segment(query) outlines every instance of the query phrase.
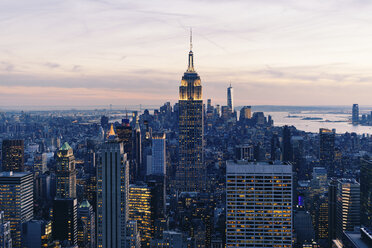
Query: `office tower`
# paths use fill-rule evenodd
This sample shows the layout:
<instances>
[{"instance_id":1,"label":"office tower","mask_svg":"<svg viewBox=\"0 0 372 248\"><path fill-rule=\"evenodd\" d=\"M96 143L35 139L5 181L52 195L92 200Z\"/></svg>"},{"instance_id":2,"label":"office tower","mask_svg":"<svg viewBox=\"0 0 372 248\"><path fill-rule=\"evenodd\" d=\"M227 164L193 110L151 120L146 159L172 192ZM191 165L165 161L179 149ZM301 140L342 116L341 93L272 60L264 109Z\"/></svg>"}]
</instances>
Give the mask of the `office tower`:
<instances>
[{"instance_id":1,"label":"office tower","mask_svg":"<svg viewBox=\"0 0 372 248\"><path fill-rule=\"evenodd\" d=\"M283 136L282 147L283 151L282 156L282 161L285 162L289 162L293 160L292 152L291 137L291 132L288 126L286 124L283 129Z\"/></svg>"},{"instance_id":2,"label":"office tower","mask_svg":"<svg viewBox=\"0 0 372 248\"><path fill-rule=\"evenodd\" d=\"M240 161L235 162L227 161L226 170L227 213L226 224L226 247L292 247L292 165L279 164L259 163Z\"/></svg>"},{"instance_id":3,"label":"office tower","mask_svg":"<svg viewBox=\"0 0 372 248\"><path fill-rule=\"evenodd\" d=\"M361 224L366 227L372 228L372 160L368 160L362 159L361 163L360 174L360 189L361 197L360 201L361 207Z\"/></svg>"},{"instance_id":4,"label":"office tower","mask_svg":"<svg viewBox=\"0 0 372 248\"><path fill-rule=\"evenodd\" d=\"M139 123L139 117L137 114L136 118L136 122L134 132L134 159L135 164L133 170L134 168L134 177L132 181L140 180L143 178L141 177L144 173L145 172L140 170L144 169L142 167L142 146L141 141L142 143L141 136L141 131Z\"/></svg>"},{"instance_id":5,"label":"office tower","mask_svg":"<svg viewBox=\"0 0 372 248\"><path fill-rule=\"evenodd\" d=\"M137 221L138 231L139 229L141 240L141 246L148 247L151 238L153 233L153 224L151 208L151 200L152 196L151 193L151 189L145 184L131 184L129 190L129 219L133 221Z\"/></svg>"},{"instance_id":6,"label":"office tower","mask_svg":"<svg viewBox=\"0 0 372 248\"><path fill-rule=\"evenodd\" d=\"M227 105L230 111L233 112L234 112L233 96L233 87L231 85L230 83L230 85L227 89Z\"/></svg>"},{"instance_id":7,"label":"office tower","mask_svg":"<svg viewBox=\"0 0 372 248\"><path fill-rule=\"evenodd\" d=\"M2 171L6 171L23 172L24 170L24 141L22 140L3 140L2 145Z\"/></svg>"},{"instance_id":8,"label":"office tower","mask_svg":"<svg viewBox=\"0 0 372 248\"><path fill-rule=\"evenodd\" d=\"M307 168L305 168L304 155L304 140L302 136L293 136L291 137L292 157L292 161L293 171L296 172L298 180L303 180L308 178L309 174L309 172Z\"/></svg>"},{"instance_id":9,"label":"office tower","mask_svg":"<svg viewBox=\"0 0 372 248\"><path fill-rule=\"evenodd\" d=\"M52 221L53 239L62 242L68 242L70 246L77 245L77 199L67 198L56 198L53 202L53 223Z\"/></svg>"},{"instance_id":10,"label":"office tower","mask_svg":"<svg viewBox=\"0 0 372 248\"><path fill-rule=\"evenodd\" d=\"M52 242L52 225L51 221L39 220L31 220L22 224L22 233L23 247L32 248L49 247L49 246Z\"/></svg>"},{"instance_id":11,"label":"office tower","mask_svg":"<svg viewBox=\"0 0 372 248\"><path fill-rule=\"evenodd\" d=\"M86 238L85 247L89 248L93 248L96 247L95 244L95 235L96 231L95 224L95 215L93 211L93 208L90 203L86 200L84 200L80 205L77 210L77 214L78 220L85 224L84 225L86 232Z\"/></svg>"},{"instance_id":12,"label":"office tower","mask_svg":"<svg viewBox=\"0 0 372 248\"><path fill-rule=\"evenodd\" d=\"M153 135L152 140L152 167L151 174L165 175L166 173L166 137L165 133L164 133L157 135Z\"/></svg>"},{"instance_id":13,"label":"office tower","mask_svg":"<svg viewBox=\"0 0 372 248\"><path fill-rule=\"evenodd\" d=\"M57 152L56 165L56 198L76 198L76 176L77 172L75 168L75 158L73 154L73 150L72 149L66 141L62 146Z\"/></svg>"},{"instance_id":14,"label":"office tower","mask_svg":"<svg viewBox=\"0 0 372 248\"><path fill-rule=\"evenodd\" d=\"M179 191L201 191L205 188L206 178L206 171L204 163L204 133L204 122L202 93L202 89L200 77L197 73L194 68L193 56L191 38L190 40L190 48L188 64L188 69L183 75L179 89L179 161L176 173L177 186Z\"/></svg>"},{"instance_id":15,"label":"office tower","mask_svg":"<svg viewBox=\"0 0 372 248\"><path fill-rule=\"evenodd\" d=\"M0 175L0 210L4 212L4 220L10 222L12 242L14 248L21 248L21 229L22 223L29 221L33 218L33 174L28 172L2 172Z\"/></svg>"},{"instance_id":16,"label":"office tower","mask_svg":"<svg viewBox=\"0 0 372 248\"><path fill-rule=\"evenodd\" d=\"M207 112L212 112L213 111L213 107L211 101L211 99L207 99Z\"/></svg>"},{"instance_id":17,"label":"office tower","mask_svg":"<svg viewBox=\"0 0 372 248\"><path fill-rule=\"evenodd\" d=\"M242 121L247 119L251 119L252 115L251 108L251 106L245 106L241 108L240 113L239 121Z\"/></svg>"},{"instance_id":18,"label":"office tower","mask_svg":"<svg viewBox=\"0 0 372 248\"><path fill-rule=\"evenodd\" d=\"M112 248L124 248L126 241L126 223L128 219L128 204L129 174L129 166L126 155L123 148L123 143L118 142L116 135L112 127L107 142L103 144L100 150L99 162L97 168L97 243L97 247Z\"/></svg>"},{"instance_id":19,"label":"office tower","mask_svg":"<svg viewBox=\"0 0 372 248\"><path fill-rule=\"evenodd\" d=\"M353 104L352 109L352 124L355 125L359 124L359 108L358 104Z\"/></svg>"},{"instance_id":20,"label":"office tower","mask_svg":"<svg viewBox=\"0 0 372 248\"><path fill-rule=\"evenodd\" d=\"M355 226L360 226L360 184L352 179L339 179L338 181L336 197L337 197L336 208L336 238L340 241L342 241L344 231L353 231Z\"/></svg>"},{"instance_id":21,"label":"office tower","mask_svg":"<svg viewBox=\"0 0 372 248\"><path fill-rule=\"evenodd\" d=\"M4 213L2 210L0 213L0 248L12 248L12 244L11 231L10 223L9 221L5 221L4 217Z\"/></svg>"},{"instance_id":22,"label":"office tower","mask_svg":"<svg viewBox=\"0 0 372 248\"><path fill-rule=\"evenodd\" d=\"M126 229L126 234L127 232L126 241L126 247L129 248L139 248L141 247L141 243L140 234L137 225L137 221L130 220L127 222Z\"/></svg>"},{"instance_id":23,"label":"office tower","mask_svg":"<svg viewBox=\"0 0 372 248\"><path fill-rule=\"evenodd\" d=\"M333 176L335 172L335 133L329 129L325 129L321 128L319 132L319 153L320 165L326 168L329 176Z\"/></svg>"},{"instance_id":24,"label":"office tower","mask_svg":"<svg viewBox=\"0 0 372 248\"><path fill-rule=\"evenodd\" d=\"M133 132L132 127L128 124L130 123L124 123L121 125L116 127L116 131L119 141L119 142L123 142L124 147L124 151L127 155L128 159L130 159L132 154L133 138Z\"/></svg>"},{"instance_id":25,"label":"office tower","mask_svg":"<svg viewBox=\"0 0 372 248\"><path fill-rule=\"evenodd\" d=\"M300 208L295 211L294 212L294 222L293 226L296 234L296 239L297 247L302 247L303 244L310 242L315 239L314 238L314 230L311 216L304 208Z\"/></svg>"},{"instance_id":26,"label":"office tower","mask_svg":"<svg viewBox=\"0 0 372 248\"><path fill-rule=\"evenodd\" d=\"M149 188L150 188L151 196L151 209L152 217L153 221L164 218L166 213L166 186L165 175L150 175L149 177L148 175L146 182Z\"/></svg>"},{"instance_id":27,"label":"office tower","mask_svg":"<svg viewBox=\"0 0 372 248\"><path fill-rule=\"evenodd\" d=\"M152 240L150 247L153 248L178 248L189 247L183 240L183 236L181 232L169 231L164 231L162 236L164 237L162 239L158 239Z\"/></svg>"}]
</instances>

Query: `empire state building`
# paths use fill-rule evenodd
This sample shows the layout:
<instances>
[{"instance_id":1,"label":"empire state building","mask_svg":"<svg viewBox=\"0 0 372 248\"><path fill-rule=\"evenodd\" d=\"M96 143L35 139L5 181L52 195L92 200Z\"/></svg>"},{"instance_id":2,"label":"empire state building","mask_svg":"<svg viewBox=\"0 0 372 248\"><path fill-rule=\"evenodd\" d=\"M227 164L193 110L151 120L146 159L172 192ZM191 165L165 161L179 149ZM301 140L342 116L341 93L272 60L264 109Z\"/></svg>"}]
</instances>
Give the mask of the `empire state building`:
<instances>
[{"instance_id":1,"label":"empire state building","mask_svg":"<svg viewBox=\"0 0 372 248\"><path fill-rule=\"evenodd\" d=\"M203 125L204 121L203 110L202 89L200 77L196 72L194 68L194 59L192 49L192 36L190 36L190 50L188 58L188 69L183 75L179 89L179 163L176 172L177 186L179 191L192 191L199 192L205 190L206 178L206 172L204 162L204 140L203 142L204 129Z\"/></svg>"}]
</instances>

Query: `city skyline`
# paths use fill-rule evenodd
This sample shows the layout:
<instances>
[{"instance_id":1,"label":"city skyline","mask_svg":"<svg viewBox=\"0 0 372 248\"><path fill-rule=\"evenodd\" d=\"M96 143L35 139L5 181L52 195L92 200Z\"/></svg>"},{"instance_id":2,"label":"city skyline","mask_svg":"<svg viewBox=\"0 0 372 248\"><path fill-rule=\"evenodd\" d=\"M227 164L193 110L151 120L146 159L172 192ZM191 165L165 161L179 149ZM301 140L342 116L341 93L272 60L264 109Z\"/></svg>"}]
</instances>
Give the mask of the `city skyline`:
<instances>
[{"instance_id":1,"label":"city skyline","mask_svg":"<svg viewBox=\"0 0 372 248\"><path fill-rule=\"evenodd\" d=\"M205 100L211 97L214 103L225 103L226 89L230 82L235 89L235 105L313 105L316 98L316 105L346 105L356 103L370 106L368 93L372 88L369 82L372 78L368 55L372 50L372 33L368 26L372 6L364 1L346 1L341 3L337 1L302 3L291 1L235 1L227 3L220 1L179 1L171 4L167 1L142 2L98 1L78 0L80 1L5 1L0 4L0 28L3 39L0 43L0 106L60 106L123 105L140 103L159 105L166 101L176 102L177 98L178 76L186 66L184 54L188 47L188 34L190 25L194 31L194 50L198 63L195 68L204 78ZM188 12L191 5L194 12Z\"/></svg>"}]
</instances>

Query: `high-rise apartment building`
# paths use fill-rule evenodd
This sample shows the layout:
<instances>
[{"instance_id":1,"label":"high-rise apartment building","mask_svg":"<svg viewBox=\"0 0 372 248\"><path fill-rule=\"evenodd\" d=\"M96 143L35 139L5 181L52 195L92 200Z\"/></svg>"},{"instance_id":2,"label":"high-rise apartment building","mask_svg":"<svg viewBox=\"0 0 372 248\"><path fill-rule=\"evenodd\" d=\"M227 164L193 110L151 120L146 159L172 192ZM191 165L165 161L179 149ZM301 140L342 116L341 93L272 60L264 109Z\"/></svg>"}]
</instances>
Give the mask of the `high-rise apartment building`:
<instances>
[{"instance_id":1,"label":"high-rise apartment building","mask_svg":"<svg viewBox=\"0 0 372 248\"><path fill-rule=\"evenodd\" d=\"M109 134L108 141L102 145L100 152L99 161L97 167L97 247L112 248L124 248L126 243L126 225L128 218L129 165L125 152L124 154L123 143L119 142L112 127Z\"/></svg>"},{"instance_id":2,"label":"high-rise apartment building","mask_svg":"<svg viewBox=\"0 0 372 248\"><path fill-rule=\"evenodd\" d=\"M372 228L372 160L367 160L363 159L361 162L360 175L360 192L361 200L360 198L361 210L361 224L366 227Z\"/></svg>"},{"instance_id":3,"label":"high-rise apartment building","mask_svg":"<svg viewBox=\"0 0 372 248\"><path fill-rule=\"evenodd\" d=\"M233 94L233 87L231 85L230 83L230 85L227 89L227 105L230 111L233 112L234 112Z\"/></svg>"},{"instance_id":4,"label":"high-rise apartment building","mask_svg":"<svg viewBox=\"0 0 372 248\"><path fill-rule=\"evenodd\" d=\"M342 242L344 231L353 231L356 226L360 226L360 184L352 179L339 179L337 183L336 202L336 238Z\"/></svg>"},{"instance_id":5,"label":"high-rise apartment building","mask_svg":"<svg viewBox=\"0 0 372 248\"><path fill-rule=\"evenodd\" d=\"M292 166L284 164L254 163L255 162L238 161L236 162L228 161L226 167L227 216L226 219L226 247L292 247Z\"/></svg>"},{"instance_id":6,"label":"high-rise apartment building","mask_svg":"<svg viewBox=\"0 0 372 248\"><path fill-rule=\"evenodd\" d=\"M6 171L23 172L24 170L24 141L22 140L3 140L2 145L2 171Z\"/></svg>"},{"instance_id":7,"label":"high-rise apartment building","mask_svg":"<svg viewBox=\"0 0 372 248\"><path fill-rule=\"evenodd\" d=\"M76 198L76 176L77 172L75 168L75 158L73 154L73 150L66 141L62 146L57 152L56 165L56 198Z\"/></svg>"},{"instance_id":8,"label":"high-rise apartment building","mask_svg":"<svg viewBox=\"0 0 372 248\"><path fill-rule=\"evenodd\" d=\"M352 124L355 125L359 124L359 105L357 104L353 104L352 109Z\"/></svg>"},{"instance_id":9,"label":"high-rise apartment building","mask_svg":"<svg viewBox=\"0 0 372 248\"><path fill-rule=\"evenodd\" d=\"M203 139L204 131L204 115L203 106L202 89L200 77L194 69L194 58L192 50L192 44L190 39L190 48L187 71L183 75L179 89L179 162L177 167L176 176L178 190L183 191L202 191L205 189L206 179L206 171L204 163L204 143Z\"/></svg>"},{"instance_id":10,"label":"high-rise apartment building","mask_svg":"<svg viewBox=\"0 0 372 248\"><path fill-rule=\"evenodd\" d=\"M22 247L21 242L21 235L22 223L29 221L33 218L33 174L28 172L2 172L0 175L0 210L4 212L4 220L10 222L11 233L13 248L18 248Z\"/></svg>"},{"instance_id":11,"label":"high-rise apartment building","mask_svg":"<svg viewBox=\"0 0 372 248\"><path fill-rule=\"evenodd\" d=\"M329 176L333 176L335 172L335 132L331 130L327 129L321 128L319 132L319 153L320 165L326 168Z\"/></svg>"},{"instance_id":12,"label":"high-rise apartment building","mask_svg":"<svg viewBox=\"0 0 372 248\"><path fill-rule=\"evenodd\" d=\"M156 134L152 136L152 167L151 174L165 175L166 173L166 138L165 133L161 133L163 134L156 135Z\"/></svg>"}]
</instances>

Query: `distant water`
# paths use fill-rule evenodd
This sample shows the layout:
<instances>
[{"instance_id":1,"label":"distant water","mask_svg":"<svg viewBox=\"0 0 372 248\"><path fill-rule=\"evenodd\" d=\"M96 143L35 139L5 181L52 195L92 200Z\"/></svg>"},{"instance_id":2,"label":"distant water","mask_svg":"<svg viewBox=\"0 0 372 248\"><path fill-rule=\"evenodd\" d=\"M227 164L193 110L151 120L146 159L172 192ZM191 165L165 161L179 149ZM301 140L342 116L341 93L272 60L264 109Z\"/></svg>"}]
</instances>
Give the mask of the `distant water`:
<instances>
[{"instance_id":1,"label":"distant water","mask_svg":"<svg viewBox=\"0 0 372 248\"><path fill-rule=\"evenodd\" d=\"M295 112L291 113L287 112L265 112L265 115L271 115L274 121L274 125L278 126L291 125L295 126L299 130L309 132L318 133L320 128L336 129L336 133L354 132L358 134L368 134L372 135L372 126L363 126L361 125L353 126L350 121L350 117L351 117L349 113L338 113L314 111L303 111L299 112ZM312 119L302 119L305 118L322 118L318 120ZM290 118L287 116L291 116Z\"/></svg>"}]
</instances>

